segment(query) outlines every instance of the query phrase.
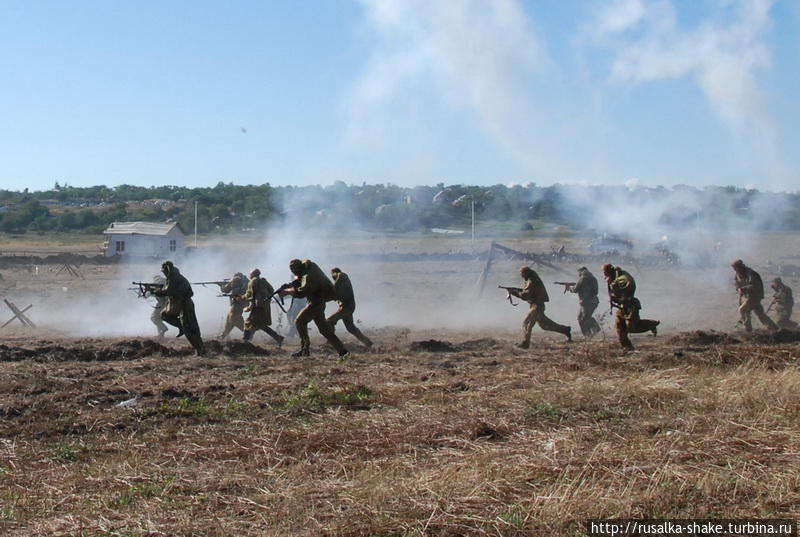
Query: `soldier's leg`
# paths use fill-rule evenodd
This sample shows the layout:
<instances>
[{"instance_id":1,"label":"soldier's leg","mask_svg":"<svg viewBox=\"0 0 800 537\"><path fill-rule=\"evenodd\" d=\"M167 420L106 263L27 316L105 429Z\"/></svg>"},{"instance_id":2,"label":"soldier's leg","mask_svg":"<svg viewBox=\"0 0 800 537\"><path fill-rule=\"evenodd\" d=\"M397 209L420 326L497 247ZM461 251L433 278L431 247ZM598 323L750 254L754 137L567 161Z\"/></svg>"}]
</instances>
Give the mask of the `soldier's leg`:
<instances>
[{"instance_id":1,"label":"soldier's leg","mask_svg":"<svg viewBox=\"0 0 800 537\"><path fill-rule=\"evenodd\" d=\"M534 303L530 308L523 321L523 340L518 346L525 348L529 348L532 329L535 324L539 314L538 308Z\"/></svg>"},{"instance_id":2,"label":"soldier's leg","mask_svg":"<svg viewBox=\"0 0 800 537\"><path fill-rule=\"evenodd\" d=\"M339 307L336 312L335 312L327 318L327 321L333 330L335 330L335 327L339 320L341 320L345 314L345 310L341 307Z\"/></svg>"},{"instance_id":3,"label":"soldier's leg","mask_svg":"<svg viewBox=\"0 0 800 537\"><path fill-rule=\"evenodd\" d=\"M180 316L182 309L181 300L176 297L169 297L166 305L161 313L161 319L166 323L178 328L179 332L176 337L183 335L184 329Z\"/></svg>"},{"instance_id":4,"label":"soldier's leg","mask_svg":"<svg viewBox=\"0 0 800 537\"><path fill-rule=\"evenodd\" d=\"M341 341L336 335L334 331L328 323L324 314L324 303L314 307L313 314L313 319L319 331L334 348L340 356L346 354L347 350Z\"/></svg>"},{"instance_id":5,"label":"soldier's leg","mask_svg":"<svg viewBox=\"0 0 800 537\"><path fill-rule=\"evenodd\" d=\"M773 320L769 318L764 311L763 306L759 303L753 306L752 310L756 315L761 323L766 327L771 330L778 330L778 327Z\"/></svg>"},{"instance_id":6,"label":"soldier's leg","mask_svg":"<svg viewBox=\"0 0 800 537\"><path fill-rule=\"evenodd\" d=\"M587 315L587 308L583 303L580 307L577 319L582 333L585 338L591 338L593 335L592 323L593 319L592 319L591 315Z\"/></svg>"},{"instance_id":7,"label":"soldier's leg","mask_svg":"<svg viewBox=\"0 0 800 537\"><path fill-rule=\"evenodd\" d=\"M752 332L751 312L752 306L748 298L745 298L739 307L740 318L745 330L748 332Z\"/></svg>"},{"instance_id":8,"label":"soldier's leg","mask_svg":"<svg viewBox=\"0 0 800 537\"><path fill-rule=\"evenodd\" d=\"M588 337L592 337L601 331L601 329L597 321L594 317L594 313L599 304L599 301L595 301L592 303L587 303L585 306L585 314L587 318L586 322L589 330L590 336Z\"/></svg>"},{"instance_id":9,"label":"soldier's leg","mask_svg":"<svg viewBox=\"0 0 800 537\"><path fill-rule=\"evenodd\" d=\"M363 344L367 347L371 347L373 344L371 340L361 332L359 328L355 324L352 312L346 312L342 317L343 323L348 332L354 336Z\"/></svg>"},{"instance_id":10,"label":"soldier's leg","mask_svg":"<svg viewBox=\"0 0 800 537\"><path fill-rule=\"evenodd\" d=\"M221 339L225 339L236 325L237 320L236 317L236 313L233 307L231 307L226 317L226 322L222 332L219 337Z\"/></svg>"},{"instance_id":11,"label":"soldier's leg","mask_svg":"<svg viewBox=\"0 0 800 537\"><path fill-rule=\"evenodd\" d=\"M193 301L190 299L184 299L182 306L182 310L181 317L187 339L195 349L197 354L201 355L205 354L205 350L200 331L199 325L197 320Z\"/></svg>"},{"instance_id":12,"label":"soldier's leg","mask_svg":"<svg viewBox=\"0 0 800 537\"><path fill-rule=\"evenodd\" d=\"M630 340L627 335L627 331L626 314L623 308L619 308L617 311L615 321L615 326L619 341L622 347L629 350L633 350L634 348Z\"/></svg>"},{"instance_id":13,"label":"soldier's leg","mask_svg":"<svg viewBox=\"0 0 800 537\"><path fill-rule=\"evenodd\" d=\"M561 325L548 318L544 312L545 311L540 311L538 318L538 322L540 327L544 330L548 331L552 331L560 333L566 336L571 340L571 327L566 325Z\"/></svg>"},{"instance_id":14,"label":"soldier's leg","mask_svg":"<svg viewBox=\"0 0 800 537\"><path fill-rule=\"evenodd\" d=\"M307 305L298 314L295 319L295 325L300 341L301 346L299 351L293 354L293 356L309 355L310 341L307 325L313 318L313 314L311 306Z\"/></svg>"},{"instance_id":15,"label":"soldier's leg","mask_svg":"<svg viewBox=\"0 0 800 537\"><path fill-rule=\"evenodd\" d=\"M158 334L159 339L163 338L164 333L168 331L168 329L162 320L161 315L163 308L154 308L151 317L151 322L156 326Z\"/></svg>"}]
</instances>

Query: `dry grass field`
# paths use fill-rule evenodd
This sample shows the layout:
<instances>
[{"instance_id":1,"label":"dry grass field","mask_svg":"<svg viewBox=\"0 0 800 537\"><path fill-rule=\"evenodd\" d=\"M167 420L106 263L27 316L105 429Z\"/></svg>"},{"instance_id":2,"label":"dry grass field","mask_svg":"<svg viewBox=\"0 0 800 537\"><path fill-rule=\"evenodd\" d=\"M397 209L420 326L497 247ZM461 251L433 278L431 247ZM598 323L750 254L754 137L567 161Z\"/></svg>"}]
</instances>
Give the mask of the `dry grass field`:
<instances>
[{"instance_id":1,"label":"dry grass field","mask_svg":"<svg viewBox=\"0 0 800 537\"><path fill-rule=\"evenodd\" d=\"M81 266L83 280L69 280L48 266L35 275L23 267L0 267L0 294L21 306L31 303L37 331L14 324L0 330L0 534L12 537L273 536L463 536L583 535L586 518L800 518L800 333L745 333L735 328L735 294L730 287L727 263L703 273L675 268L636 272L645 313L663 320L658 337L636 336L637 352L621 353L607 320L603 338L567 343L561 336L536 329L531 350L515 348L524 306L510 307L494 285L517 282L518 260L499 263L481 300L472 288L482 264L438 261L368 263L362 260L347 266L356 287L362 328L377 344L370 350L359 347L340 325L338 332L354 353L343 363L315 337L311 358L291 359L292 342L280 349L260 335L253 344L211 340L226 307L212 293L195 287L198 311L216 311L201 320L211 354L195 358L184 340L154 341L143 300L119 297L114 316L101 302L109 296L123 296L131 274L151 277L153 266ZM778 237L758 243L757 266L767 280L773 260L798 251L793 237ZM577 331L575 298L552 289L548 314ZM466 244L428 239L419 251L463 251ZM394 246L382 239L380 249L415 251L413 241L399 238ZM214 276L194 265L189 279ZM517 244L521 249L542 250L550 244ZM546 282L562 276L544 270Z\"/></svg>"}]
</instances>

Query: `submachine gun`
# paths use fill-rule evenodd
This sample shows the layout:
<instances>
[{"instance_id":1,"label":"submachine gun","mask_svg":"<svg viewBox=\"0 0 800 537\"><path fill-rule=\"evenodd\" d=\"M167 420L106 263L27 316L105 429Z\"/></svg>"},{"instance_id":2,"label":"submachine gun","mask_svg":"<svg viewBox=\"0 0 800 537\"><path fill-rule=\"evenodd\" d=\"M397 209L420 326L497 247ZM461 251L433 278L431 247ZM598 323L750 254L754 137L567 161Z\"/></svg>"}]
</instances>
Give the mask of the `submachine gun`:
<instances>
[{"instance_id":1,"label":"submachine gun","mask_svg":"<svg viewBox=\"0 0 800 537\"><path fill-rule=\"evenodd\" d=\"M563 292L565 293L572 289L576 284L576 282L567 282L557 281L553 283L555 284L564 286L564 290Z\"/></svg>"},{"instance_id":2,"label":"submachine gun","mask_svg":"<svg viewBox=\"0 0 800 537\"><path fill-rule=\"evenodd\" d=\"M192 285L201 285L205 287L207 285L213 284L221 287L222 286L230 281L229 279L224 279L226 280L217 281L195 282L191 282Z\"/></svg>"},{"instance_id":3,"label":"submachine gun","mask_svg":"<svg viewBox=\"0 0 800 537\"><path fill-rule=\"evenodd\" d=\"M163 284L144 282L135 282L135 281L131 284L138 286L138 297L146 297L154 291L163 288L164 286ZM133 290L137 290L134 287Z\"/></svg>"},{"instance_id":4,"label":"submachine gun","mask_svg":"<svg viewBox=\"0 0 800 537\"><path fill-rule=\"evenodd\" d=\"M506 290L507 294L506 298L512 306L517 306L519 303L514 303L513 298L512 291L519 292L523 289L516 287L510 287L506 286L498 285L498 288Z\"/></svg>"}]
</instances>

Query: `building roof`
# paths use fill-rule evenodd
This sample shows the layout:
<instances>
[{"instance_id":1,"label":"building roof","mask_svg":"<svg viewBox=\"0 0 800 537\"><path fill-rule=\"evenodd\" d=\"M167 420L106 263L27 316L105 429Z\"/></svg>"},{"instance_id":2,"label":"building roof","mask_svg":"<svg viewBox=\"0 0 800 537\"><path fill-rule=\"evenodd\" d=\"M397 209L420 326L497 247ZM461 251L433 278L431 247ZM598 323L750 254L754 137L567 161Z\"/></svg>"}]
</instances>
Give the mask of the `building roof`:
<instances>
[{"instance_id":1,"label":"building roof","mask_svg":"<svg viewBox=\"0 0 800 537\"><path fill-rule=\"evenodd\" d=\"M104 234L111 235L147 235L164 236L168 234L172 229L177 227L179 231L183 234L183 232L177 223L162 223L140 222L115 222L110 224L108 228L104 231Z\"/></svg>"}]
</instances>

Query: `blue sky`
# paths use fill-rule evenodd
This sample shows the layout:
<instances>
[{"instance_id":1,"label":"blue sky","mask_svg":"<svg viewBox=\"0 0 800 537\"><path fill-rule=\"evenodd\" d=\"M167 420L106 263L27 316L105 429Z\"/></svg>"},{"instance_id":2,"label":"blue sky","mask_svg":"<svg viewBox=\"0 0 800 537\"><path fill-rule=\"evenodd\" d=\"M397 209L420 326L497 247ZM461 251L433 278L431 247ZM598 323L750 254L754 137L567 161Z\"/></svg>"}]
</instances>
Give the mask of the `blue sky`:
<instances>
[{"instance_id":1,"label":"blue sky","mask_svg":"<svg viewBox=\"0 0 800 537\"><path fill-rule=\"evenodd\" d=\"M442 182L480 184L536 182L728 185L797 190L800 186L800 3L793 0L442 0L233 1L4 1L0 7L0 188L47 190L57 181L76 186L132 184L204 186L218 183L329 184L334 181L416 185Z\"/></svg>"}]
</instances>

